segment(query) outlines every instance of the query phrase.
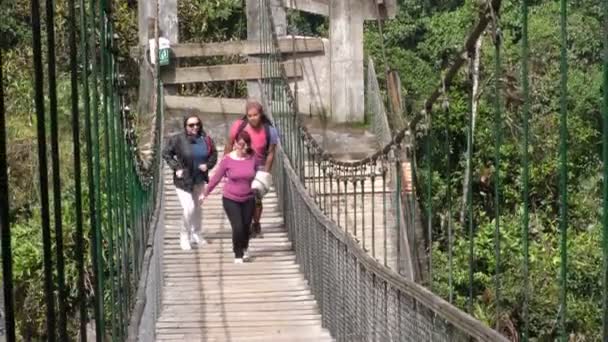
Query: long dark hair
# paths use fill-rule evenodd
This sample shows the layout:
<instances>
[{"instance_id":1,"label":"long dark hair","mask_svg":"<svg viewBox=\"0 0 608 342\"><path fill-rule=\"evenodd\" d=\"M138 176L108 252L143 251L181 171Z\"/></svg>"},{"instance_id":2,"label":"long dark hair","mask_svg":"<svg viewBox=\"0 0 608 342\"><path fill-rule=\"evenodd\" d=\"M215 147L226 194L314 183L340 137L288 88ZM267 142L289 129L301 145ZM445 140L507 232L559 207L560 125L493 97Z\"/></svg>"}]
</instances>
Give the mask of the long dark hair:
<instances>
[{"instance_id":1,"label":"long dark hair","mask_svg":"<svg viewBox=\"0 0 608 342\"><path fill-rule=\"evenodd\" d=\"M188 114L190 115L185 116L183 121L183 125L184 133L188 132L187 131L186 129L188 121L189 120L192 118L196 118L197 119L199 124L199 128L197 136L201 137L204 133L203 132L203 128L202 121L197 115L193 114Z\"/></svg>"},{"instance_id":2,"label":"long dark hair","mask_svg":"<svg viewBox=\"0 0 608 342\"><path fill-rule=\"evenodd\" d=\"M243 130L237 136L235 140L235 142L239 142L237 141L242 140L247 144L247 148L245 151L246 154L251 155L253 154L253 150L251 144L251 139L250 135L247 131Z\"/></svg>"},{"instance_id":3,"label":"long dark hair","mask_svg":"<svg viewBox=\"0 0 608 342\"><path fill-rule=\"evenodd\" d=\"M260 113L261 119L262 124L265 124L272 125L272 123L266 114L264 109L263 107L258 101L254 100L248 100L246 104L245 113L245 114L242 120L244 121L248 121L247 113L248 113L250 109L255 109Z\"/></svg>"}]
</instances>

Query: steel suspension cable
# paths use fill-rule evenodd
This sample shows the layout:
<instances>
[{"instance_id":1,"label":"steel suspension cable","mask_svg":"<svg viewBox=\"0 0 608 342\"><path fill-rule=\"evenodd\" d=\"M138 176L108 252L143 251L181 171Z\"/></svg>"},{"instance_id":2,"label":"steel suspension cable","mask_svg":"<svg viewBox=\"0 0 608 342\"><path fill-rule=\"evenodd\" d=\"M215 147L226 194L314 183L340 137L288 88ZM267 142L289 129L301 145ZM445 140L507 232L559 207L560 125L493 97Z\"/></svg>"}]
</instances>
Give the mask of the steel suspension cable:
<instances>
[{"instance_id":1,"label":"steel suspension cable","mask_svg":"<svg viewBox=\"0 0 608 342\"><path fill-rule=\"evenodd\" d=\"M56 324L52 261L50 217L49 207L48 178L48 166L46 146L45 116L43 83L44 81L42 57L40 18L40 5L39 0L31 0L31 7L32 34L33 42L34 83L35 105L37 124L37 133L39 181L43 247L44 288L46 304L46 311L47 341L52 342L56 341Z\"/></svg>"},{"instance_id":2,"label":"steel suspension cable","mask_svg":"<svg viewBox=\"0 0 608 342\"><path fill-rule=\"evenodd\" d=\"M500 229L501 209L500 189L501 187L500 164L500 152L502 141L502 120L500 95L501 69L501 51L502 37L499 22L498 14L492 7L490 11L493 17L493 22L494 58L494 130L495 139L494 164L495 169L494 174L494 192L495 230L494 234L495 271L495 328L499 330L500 314L501 266L501 233Z\"/></svg>"},{"instance_id":3,"label":"steel suspension cable","mask_svg":"<svg viewBox=\"0 0 608 342\"><path fill-rule=\"evenodd\" d=\"M89 35L89 28L87 17L85 0L79 0L80 16L80 33L81 55L83 68L82 79L82 98L85 129L85 148L87 172L88 202L91 248L91 256L94 281L93 288L94 292L93 299L94 314L96 334L96 341L101 342L103 338L104 321L102 307L100 304L100 298L102 298L102 289L99 285L100 275L102 268L99 264L100 259L97 252L99 248L98 233L99 235L99 214L97 210L98 201L96 181L96 169L94 156L96 143L94 141L95 137L93 129L91 106L91 99L95 100L95 92L96 83L90 81L95 79L94 75L96 71L95 66L95 53L92 54L91 64L89 58L89 42L95 42ZM89 96L89 87L92 83L92 88L93 96ZM95 102L93 105L93 111L97 111ZM89 77L90 63L91 65L91 77ZM84 335L80 335L86 337L86 329ZM94 52L94 44L92 48Z\"/></svg>"},{"instance_id":4,"label":"steel suspension cable","mask_svg":"<svg viewBox=\"0 0 608 342\"><path fill-rule=\"evenodd\" d=\"M384 67L384 75L386 79L385 83L386 81L387 93L389 89L389 79L388 75L389 71L388 61L386 53L385 41L384 37L382 21L381 16L380 6L380 2L376 1L374 7L376 11L376 17L377 15L376 21L380 38L381 51ZM390 107L394 115L401 115L401 113L396 113L395 108ZM392 100L387 102L392 103Z\"/></svg>"},{"instance_id":5,"label":"steel suspension cable","mask_svg":"<svg viewBox=\"0 0 608 342\"><path fill-rule=\"evenodd\" d=\"M473 296L474 252L474 226L473 219L472 196L472 177L471 172L468 172L466 181L467 183L467 195L465 200L466 202L467 214L468 234L469 254L468 252L469 272L469 281L467 309L470 315L473 311L474 300ZM471 171L473 152L473 120L472 105L475 95L473 91L473 86L470 89L470 97L468 114L467 133L467 151L466 160L467 168ZM473 55L471 52L469 55L469 78L471 79L472 75Z\"/></svg>"},{"instance_id":6,"label":"steel suspension cable","mask_svg":"<svg viewBox=\"0 0 608 342\"><path fill-rule=\"evenodd\" d=\"M99 71L97 56L97 43L96 36L97 26L96 22L97 18L97 8L95 0L90 0L90 24L89 28L90 32L90 42L92 70L91 74L92 126L92 143L93 163L94 175L93 173L95 203L98 205L93 209L96 211L95 220L95 230L92 229L92 259L96 270L95 275L95 304L97 313L96 322L96 337L98 342L103 341L103 337L105 333L106 318L104 312L105 272L103 252L103 241L102 224L101 219L103 215L102 210L102 201L100 180L101 176L101 168L99 114L98 69Z\"/></svg>"},{"instance_id":7,"label":"steel suspension cable","mask_svg":"<svg viewBox=\"0 0 608 342\"><path fill-rule=\"evenodd\" d=\"M59 148L57 110L56 69L54 18L55 6L53 0L46 0L47 63L48 69L48 85L50 129L52 172L53 192L53 206L55 233L57 272L58 302L58 336L60 341L67 341L67 316L64 263L61 194Z\"/></svg>"},{"instance_id":8,"label":"steel suspension cable","mask_svg":"<svg viewBox=\"0 0 608 342\"><path fill-rule=\"evenodd\" d=\"M529 273L529 189L529 115L530 107L529 84L529 77L528 73L529 61L528 34L528 0L522 0L522 57L521 76L523 99L522 115L523 125L523 156L522 185L523 189L522 194L523 204L522 223L523 259L523 276L524 280L523 289L524 296L523 300L522 315L523 326L522 335L522 342L528 342L529 320L529 306L530 296Z\"/></svg>"},{"instance_id":9,"label":"steel suspension cable","mask_svg":"<svg viewBox=\"0 0 608 342\"><path fill-rule=\"evenodd\" d=\"M124 156L122 152L124 150L122 135L123 130L120 119L119 96L117 88L118 76L118 61L116 53L112 53L113 65L112 73L113 97L112 105L114 116L114 123L115 131L114 136L116 148L115 153L117 162L117 166L116 188L118 189L117 198L117 206L119 222L118 229L118 233L120 237L120 256L121 260L120 264L121 274L122 275L121 296L120 302L122 306L123 317L122 324L122 334L123 340L126 336L126 323L128 319L130 304L130 277L131 271L128 266L128 251L126 247L127 234L126 225L126 215L125 211L127 207L124 197L126 187L124 182L126 174L124 163ZM112 46L115 47L114 36L112 34Z\"/></svg>"},{"instance_id":10,"label":"steel suspension cable","mask_svg":"<svg viewBox=\"0 0 608 342\"><path fill-rule=\"evenodd\" d=\"M560 89L560 115L559 146L559 190L560 194L559 207L560 252L560 279L558 328L560 340L566 342L569 337L566 330L567 310L567 261L567 241L568 219L568 197L567 180L568 170L567 166L568 132L567 119L568 83L567 39L567 0L560 0Z\"/></svg>"},{"instance_id":11,"label":"steel suspension cable","mask_svg":"<svg viewBox=\"0 0 608 342\"><path fill-rule=\"evenodd\" d=\"M70 77L71 91L72 136L73 144L73 154L75 197L75 210L76 230L74 235L76 260L77 266L77 284L78 292L77 296L79 319L79 334L81 336L81 341L86 341L86 324L87 320L86 307L86 297L84 281L84 252L83 223L81 177L80 135L80 120L78 86L78 71L76 29L77 18L75 6L75 0L69 0L69 33L70 61L71 79ZM83 67L83 78L86 73L86 66Z\"/></svg>"},{"instance_id":12,"label":"steel suspension cable","mask_svg":"<svg viewBox=\"0 0 608 342\"><path fill-rule=\"evenodd\" d=\"M425 151L427 163L426 177L427 179L427 195L426 193L427 201L427 230L428 238L429 278L429 289L433 290L432 254L432 231L433 199L432 188L433 177L432 175L433 169L432 165L433 161L433 154L432 150L433 146L433 136L432 117L432 113L429 112L427 122L427 135L425 143ZM416 197L414 197L412 201L416 202ZM415 228L415 220L413 223Z\"/></svg>"},{"instance_id":13,"label":"steel suspension cable","mask_svg":"<svg viewBox=\"0 0 608 342\"><path fill-rule=\"evenodd\" d=\"M114 237L115 220L114 209L114 196L115 190L113 185L112 176L113 169L112 160L112 152L110 142L110 135L109 100L110 102L108 76L109 62L107 52L108 48L107 44L108 24L106 13L106 4L105 0L100 0L99 5L100 59L101 88L102 90L101 106L103 125L103 141L105 172L105 187L107 204L106 207L106 221L104 235L108 245L107 257L109 270L110 306L110 310L111 330L113 339L120 335L117 329L118 321L114 308L116 304L115 272Z\"/></svg>"},{"instance_id":14,"label":"steel suspension cable","mask_svg":"<svg viewBox=\"0 0 608 342\"><path fill-rule=\"evenodd\" d=\"M603 202L602 228L603 236L602 247L603 255L602 306L603 315L602 313L603 329L602 335L604 341L608 340L608 1L602 1L603 25L603 97L602 107L603 127Z\"/></svg>"},{"instance_id":15,"label":"steel suspension cable","mask_svg":"<svg viewBox=\"0 0 608 342\"><path fill-rule=\"evenodd\" d=\"M4 307L4 320L6 333L6 337L9 342L15 341L15 320L14 313L13 282L12 248L11 239L11 229L9 217L10 213L9 200L9 185L8 172L6 130L6 117L4 99L4 89L3 66L2 49L0 49L0 188L5 190L0 191L0 234L2 254L2 271L3 285Z\"/></svg>"},{"instance_id":16,"label":"steel suspension cable","mask_svg":"<svg viewBox=\"0 0 608 342\"><path fill-rule=\"evenodd\" d=\"M445 140L444 145L445 145L446 167L446 188L447 216L446 225L447 223L448 239L448 284L449 290L448 299L451 304L453 301L453 242L452 217L452 201L451 178L451 152L450 129L451 118L450 114L449 101L444 91L443 109L446 122L445 127Z\"/></svg>"}]
</instances>

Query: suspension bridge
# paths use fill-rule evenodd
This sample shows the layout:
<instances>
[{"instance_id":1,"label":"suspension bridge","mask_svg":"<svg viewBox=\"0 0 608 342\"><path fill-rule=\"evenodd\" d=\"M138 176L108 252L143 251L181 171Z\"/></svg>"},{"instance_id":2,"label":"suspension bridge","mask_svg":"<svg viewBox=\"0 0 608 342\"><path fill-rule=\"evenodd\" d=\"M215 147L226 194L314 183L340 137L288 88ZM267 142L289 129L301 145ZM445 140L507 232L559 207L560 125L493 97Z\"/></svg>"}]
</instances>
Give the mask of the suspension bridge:
<instances>
[{"instance_id":1,"label":"suspension bridge","mask_svg":"<svg viewBox=\"0 0 608 342\"><path fill-rule=\"evenodd\" d=\"M308 57L325 55L326 44L319 38L290 36L275 22L278 10L310 5L309 11L325 14L336 6L323 1L284 4L258 0L255 41L171 45L172 66L161 66L161 50L156 48L155 64L150 61L149 50L131 51L140 66L139 118L129 109L122 57L117 50L112 1L69 1L70 107L73 146L68 159L60 157L54 26L40 24L55 22L53 2L49 0L42 19L39 0L31 0L32 62L38 150L41 243L38 261L42 266L44 297L44 334L27 337L27 323L16 304L28 295L15 286L13 250L28 237L15 235L12 222L7 146L12 143L5 127L11 114L4 109L5 80L0 69L0 213L3 293L2 338L7 341L29 340L166 341L515 341L534 339L528 334L530 289L528 278L529 256L524 248L521 316L515 330L501 324L501 312L513 309L501 307L501 268L495 268L495 318L480 317L473 308L484 290L474 287L475 261L471 175L466 203L467 224L462 235L468 255L452 255L454 230L420 200L436 191L429 176L434 170L417 169L415 153L430 152L433 142L432 116L449 116L449 88L455 76L470 57L476 38L486 30L492 34L495 50L495 119L501 123L500 76L501 64L500 1L488 2L460 50L443 72L442 80L417 114L403 118L387 109L372 59L366 60L365 87L365 119L368 131L313 125L302 112L302 102L310 105L327 95L297 88L313 68ZM185 252L178 247L181 211L168 169L159 156L166 138L180 130L183 109L200 112L205 129L223 149L229 125L243 113L245 100L178 95L176 85L245 80L267 110L280 135L273 170L273 188L264 200L263 238L251 240L252 263L232 264L230 225L221 207L221 195L211 195L203 210L204 235L209 244ZM567 342L574 326L567 314L567 140L567 76L561 86L560 209L556 216L560 230L560 300L554 337ZM449 234L449 274L436 277L432 251L437 221ZM522 88L524 100L522 119L526 128L529 118L527 2L522 2ZM469 259L468 289L455 289L451 258ZM248 64L206 65L206 56L252 55ZM600 305L604 328L597 336L608 341L606 277L603 279ZM74 197L68 201L61 191L60 172L67 171L75 181ZM495 262L500 266L501 248L500 205L496 205ZM525 206L522 232L528 240L527 187L521 196ZM567 75L566 30L562 30L562 74ZM76 279L66 279L66 258L75 259ZM159 47L159 19L155 19L147 32ZM387 7L372 1L380 28ZM604 78L604 119L608 118L608 76ZM497 171L493 200L500 202L500 176ZM467 303L456 303L454 291L468 292ZM468 146L473 146L472 123L468 123ZM71 211L74 219L65 223L61 211ZM338 136L338 143L329 141L328 131ZM497 125L496 145L500 151L500 129ZM604 203L608 203L608 187L603 186ZM526 157L528 138L526 129L523 145ZM154 19L162 16L157 2ZM562 19L568 16L562 0ZM469 168L473 156L467 148ZM604 246L604 271L608 249ZM347 143L345 135L359 143ZM608 75L607 55L603 67ZM499 152L493 163L500 165Z\"/></svg>"}]
</instances>

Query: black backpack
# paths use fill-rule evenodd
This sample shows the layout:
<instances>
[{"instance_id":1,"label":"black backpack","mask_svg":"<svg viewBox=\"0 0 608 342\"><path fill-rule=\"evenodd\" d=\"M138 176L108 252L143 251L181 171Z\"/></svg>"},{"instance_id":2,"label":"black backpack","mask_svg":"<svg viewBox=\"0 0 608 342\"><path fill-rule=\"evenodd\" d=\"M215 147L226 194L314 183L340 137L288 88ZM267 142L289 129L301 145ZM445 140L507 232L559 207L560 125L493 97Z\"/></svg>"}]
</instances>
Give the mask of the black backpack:
<instances>
[{"instance_id":1,"label":"black backpack","mask_svg":"<svg viewBox=\"0 0 608 342\"><path fill-rule=\"evenodd\" d=\"M263 126L265 131L266 141L264 156L267 156L269 147L270 145L270 128L273 124L269 121L267 120L263 122ZM247 117L245 116L241 119L241 123L236 133L235 138L244 130L248 123Z\"/></svg>"}]
</instances>

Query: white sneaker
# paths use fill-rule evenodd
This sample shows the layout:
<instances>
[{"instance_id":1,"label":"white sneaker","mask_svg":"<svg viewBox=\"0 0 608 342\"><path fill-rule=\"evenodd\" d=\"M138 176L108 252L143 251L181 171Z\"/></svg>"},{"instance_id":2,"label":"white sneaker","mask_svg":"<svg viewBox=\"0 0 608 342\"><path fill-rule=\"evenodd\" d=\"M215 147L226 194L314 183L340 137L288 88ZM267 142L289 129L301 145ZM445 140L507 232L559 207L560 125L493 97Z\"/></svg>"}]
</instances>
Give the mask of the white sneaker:
<instances>
[{"instance_id":1,"label":"white sneaker","mask_svg":"<svg viewBox=\"0 0 608 342\"><path fill-rule=\"evenodd\" d=\"M188 236L188 233L182 233L184 232L180 233L180 245L182 250L186 251L191 249L190 240Z\"/></svg>"},{"instance_id":2,"label":"white sneaker","mask_svg":"<svg viewBox=\"0 0 608 342\"><path fill-rule=\"evenodd\" d=\"M243 258L235 258L234 260L234 264L242 264L243 262Z\"/></svg>"},{"instance_id":3,"label":"white sneaker","mask_svg":"<svg viewBox=\"0 0 608 342\"><path fill-rule=\"evenodd\" d=\"M246 248L243 253L243 260L246 262L250 260L250 256L248 251Z\"/></svg>"},{"instance_id":4,"label":"white sneaker","mask_svg":"<svg viewBox=\"0 0 608 342\"><path fill-rule=\"evenodd\" d=\"M190 243L199 245L200 246L207 244L207 241L203 238L200 237L198 233L192 233L190 237Z\"/></svg>"}]
</instances>

